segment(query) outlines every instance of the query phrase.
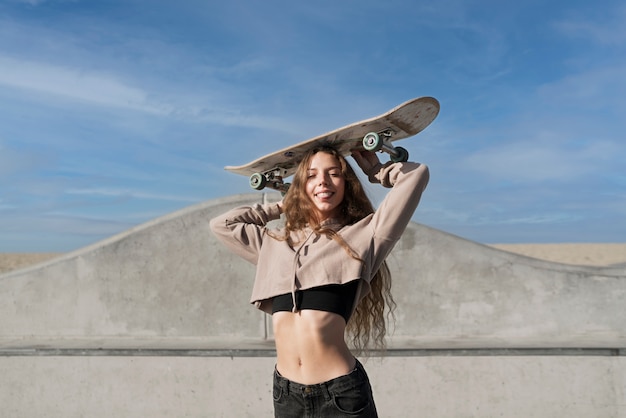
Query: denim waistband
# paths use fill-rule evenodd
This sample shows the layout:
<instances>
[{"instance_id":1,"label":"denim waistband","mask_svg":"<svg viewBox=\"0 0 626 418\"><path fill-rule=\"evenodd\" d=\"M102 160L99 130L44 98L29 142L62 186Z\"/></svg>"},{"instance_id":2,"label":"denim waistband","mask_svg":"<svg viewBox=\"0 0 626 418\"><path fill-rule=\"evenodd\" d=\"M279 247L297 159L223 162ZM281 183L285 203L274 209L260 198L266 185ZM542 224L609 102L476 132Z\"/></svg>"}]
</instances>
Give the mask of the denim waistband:
<instances>
[{"instance_id":1,"label":"denim waistband","mask_svg":"<svg viewBox=\"0 0 626 418\"><path fill-rule=\"evenodd\" d=\"M302 384L289 380L281 375L275 367L274 373L275 383L279 385L286 393L296 393L308 396L312 396L323 395L325 399L330 399L330 393L347 389L354 387L357 383L362 381L367 378L363 365L355 358L356 363L354 369L349 373L318 384Z\"/></svg>"}]
</instances>

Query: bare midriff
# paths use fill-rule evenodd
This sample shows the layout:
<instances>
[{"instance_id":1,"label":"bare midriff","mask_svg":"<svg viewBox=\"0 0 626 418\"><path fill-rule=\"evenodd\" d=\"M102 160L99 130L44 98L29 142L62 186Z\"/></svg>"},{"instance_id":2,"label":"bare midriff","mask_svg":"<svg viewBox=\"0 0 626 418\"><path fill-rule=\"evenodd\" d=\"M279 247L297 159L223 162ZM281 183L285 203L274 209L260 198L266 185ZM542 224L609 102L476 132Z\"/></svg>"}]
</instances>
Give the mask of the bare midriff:
<instances>
[{"instance_id":1,"label":"bare midriff","mask_svg":"<svg viewBox=\"0 0 626 418\"><path fill-rule=\"evenodd\" d=\"M276 312L272 316L277 356L277 370L284 377L294 382L305 384L315 384L324 382L349 373L354 369L356 360L349 350L344 337L346 323L342 316L334 313L307 309L296 312Z\"/></svg>"}]
</instances>

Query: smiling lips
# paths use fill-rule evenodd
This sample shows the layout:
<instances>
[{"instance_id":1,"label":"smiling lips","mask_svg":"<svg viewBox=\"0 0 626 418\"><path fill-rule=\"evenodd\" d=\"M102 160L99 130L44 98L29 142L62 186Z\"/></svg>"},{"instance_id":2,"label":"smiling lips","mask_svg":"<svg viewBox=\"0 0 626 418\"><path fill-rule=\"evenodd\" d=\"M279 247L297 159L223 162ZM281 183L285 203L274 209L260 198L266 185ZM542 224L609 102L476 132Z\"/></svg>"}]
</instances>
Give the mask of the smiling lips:
<instances>
[{"instance_id":1,"label":"smiling lips","mask_svg":"<svg viewBox=\"0 0 626 418\"><path fill-rule=\"evenodd\" d=\"M322 200L326 200L330 198L334 195L334 192L330 191L323 191L316 193L314 196Z\"/></svg>"}]
</instances>

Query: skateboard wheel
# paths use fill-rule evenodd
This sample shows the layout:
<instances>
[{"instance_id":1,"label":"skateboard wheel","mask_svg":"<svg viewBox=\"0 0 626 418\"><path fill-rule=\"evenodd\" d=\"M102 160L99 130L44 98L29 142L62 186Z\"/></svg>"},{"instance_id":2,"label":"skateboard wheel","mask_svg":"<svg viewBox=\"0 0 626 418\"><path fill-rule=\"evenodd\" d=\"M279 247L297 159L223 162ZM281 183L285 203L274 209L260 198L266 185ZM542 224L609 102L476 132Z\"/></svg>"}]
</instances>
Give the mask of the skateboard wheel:
<instances>
[{"instance_id":1,"label":"skateboard wheel","mask_svg":"<svg viewBox=\"0 0 626 418\"><path fill-rule=\"evenodd\" d=\"M383 142L378 134L374 132L370 132L364 136L363 141L363 146L365 150L370 151L377 151L382 150Z\"/></svg>"},{"instance_id":2,"label":"skateboard wheel","mask_svg":"<svg viewBox=\"0 0 626 418\"><path fill-rule=\"evenodd\" d=\"M259 173L255 173L250 176L249 183L252 188L256 190L260 190L264 189L267 183L267 179L266 178L263 174Z\"/></svg>"},{"instance_id":3,"label":"skateboard wheel","mask_svg":"<svg viewBox=\"0 0 626 418\"><path fill-rule=\"evenodd\" d=\"M404 162L408 161L409 154L407 150L405 148L401 147L396 147L394 148L398 155L396 156L391 155L391 161L395 163L398 162Z\"/></svg>"}]
</instances>

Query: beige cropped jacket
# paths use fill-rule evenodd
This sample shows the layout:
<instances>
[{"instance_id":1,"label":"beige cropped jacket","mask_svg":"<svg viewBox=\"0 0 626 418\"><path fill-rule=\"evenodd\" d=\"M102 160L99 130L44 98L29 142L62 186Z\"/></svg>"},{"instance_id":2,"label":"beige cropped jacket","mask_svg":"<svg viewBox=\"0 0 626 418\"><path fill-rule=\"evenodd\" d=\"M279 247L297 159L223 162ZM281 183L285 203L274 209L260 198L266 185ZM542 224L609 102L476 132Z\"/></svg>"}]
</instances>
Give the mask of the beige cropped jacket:
<instances>
[{"instance_id":1,"label":"beige cropped jacket","mask_svg":"<svg viewBox=\"0 0 626 418\"><path fill-rule=\"evenodd\" d=\"M318 234L308 228L293 235L291 240L294 244L275 238L284 236L284 231L279 230L268 233L267 223L279 219L282 214L278 204L255 205L235 208L211 220L209 225L217 238L236 254L256 265L256 273L250 302L265 312L271 314L271 299L275 296L304 289L331 284L343 284L356 280L360 281L352 312L370 290L370 282L406 228L418 204L429 179L429 170L425 164L407 162L381 164L367 173L370 181L391 188L377 210L354 224L344 225L331 222L325 226L335 229L359 259L354 258L336 241L323 234Z\"/></svg>"}]
</instances>

